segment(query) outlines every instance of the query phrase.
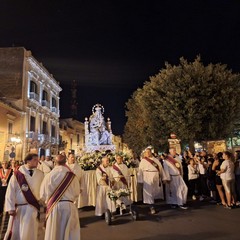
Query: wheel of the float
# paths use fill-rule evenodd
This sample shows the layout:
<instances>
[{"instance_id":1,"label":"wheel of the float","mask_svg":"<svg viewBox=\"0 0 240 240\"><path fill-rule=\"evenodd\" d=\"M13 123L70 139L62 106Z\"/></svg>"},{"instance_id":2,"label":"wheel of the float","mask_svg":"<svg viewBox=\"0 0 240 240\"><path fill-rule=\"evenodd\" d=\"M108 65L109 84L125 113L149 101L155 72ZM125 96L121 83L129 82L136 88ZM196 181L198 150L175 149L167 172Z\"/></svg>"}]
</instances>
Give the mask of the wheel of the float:
<instances>
[{"instance_id":1,"label":"wheel of the float","mask_svg":"<svg viewBox=\"0 0 240 240\"><path fill-rule=\"evenodd\" d=\"M132 207L132 211L131 209L132 214L132 218L135 222L136 221L139 219L139 213L137 207Z\"/></svg>"},{"instance_id":2,"label":"wheel of the float","mask_svg":"<svg viewBox=\"0 0 240 240\"><path fill-rule=\"evenodd\" d=\"M112 219L112 215L109 209L107 209L105 213L105 220L108 225L111 225Z\"/></svg>"}]
</instances>

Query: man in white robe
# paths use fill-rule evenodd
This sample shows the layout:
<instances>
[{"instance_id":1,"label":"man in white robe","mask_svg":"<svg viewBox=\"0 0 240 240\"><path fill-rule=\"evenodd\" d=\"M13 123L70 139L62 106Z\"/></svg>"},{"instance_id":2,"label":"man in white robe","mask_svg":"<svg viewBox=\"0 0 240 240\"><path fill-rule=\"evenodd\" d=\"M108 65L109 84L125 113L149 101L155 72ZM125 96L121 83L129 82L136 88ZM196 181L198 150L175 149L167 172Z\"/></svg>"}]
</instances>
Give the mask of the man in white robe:
<instances>
[{"instance_id":1,"label":"man in white robe","mask_svg":"<svg viewBox=\"0 0 240 240\"><path fill-rule=\"evenodd\" d=\"M76 161L75 156L73 153L71 153L68 155L68 159L66 164L76 176L78 178L80 186L80 191L78 200L76 205L79 209L80 207L80 201L82 189L81 187L82 187L81 181L83 176L83 170L80 166Z\"/></svg>"},{"instance_id":2,"label":"man in white robe","mask_svg":"<svg viewBox=\"0 0 240 240\"><path fill-rule=\"evenodd\" d=\"M44 177L46 175L53 169L54 165L52 161L51 160L50 156L47 156L45 160L45 158L46 157L42 156L38 166L38 169L42 171L44 173Z\"/></svg>"},{"instance_id":3,"label":"man in white robe","mask_svg":"<svg viewBox=\"0 0 240 240\"><path fill-rule=\"evenodd\" d=\"M150 205L150 209L152 215L156 213L154 206L154 200L157 199L164 199L162 181L166 181L166 176L161 164L159 160L153 156L152 151L151 153L151 148L147 148L144 153L144 156L140 162L139 167L138 177L138 181L139 183L143 183L143 202Z\"/></svg>"},{"instance_id":4,"label":"man in white robe","mask_svg":"<svg viewBox=\"0 0 240 240\"><path fill-rule=\"evenodd\" d=\"M102 216L106 211L108 209L112 212L116 211L115 204L108 196L108 191L112 190L111 189L110 186L113 179L112 173L112 169L109 165L109 158L105 156L105 157L102 158L102 162L100 166L96 169L96 173L97 183L98 184L97 189L96 200L95 215L98 216Z\"/></svg>"},{"instance_id":5,"label":"man in white robe","mask_svg":"<svg viewBox=\"0 0 240 240\"><path fill-rule=\"evenodd\" d=\"M176 208L176 206L178 206L182 209L188 209L185 205L187 201L187 197L188 189L183 179L183 170L180 158L177 156L175 148L170 148L169 150L169 154L164 160L164 169L167 175L167 181L165 190L166 194L166 203L172 205L171 208Z\"/></svg>"},{"instance_id":6,"label":"man in white robe","mask_svg":"<svg viewBox=\"0 0 240 240\"><path fill-rule=\"evenodd\" d=\"M80 240L80 228L79 217L77 208L74 203L78 198L80 190L79 182L78 178L74 175L74 177L70 184L66 189L61 196L60 200L55 204L47 219L46 223L45 240ZM56 164L54 168L50 173L46 175L42 183L40 191L40 198L47 204L49 200L52 196L55 191L60 185L68 172L70 172L68 167L66 167L66 158L61 155L57 155L55 161Z\"/></svg>"},{"instance_id":7,"label":"man in white robe","mask_svg":"<svg viewBox=\"0 0 240 240\"><path fill-rule=\"evenodd\" d=\"M5 203L5 210L9 213L10 217L6 234L4 239L8 239L8 235L11 230L12 232L11 240L37 240L38 232L38 227L39 223L37 218L38 214L38 210L33 206L28 203L22 191L26 191L30 188L37 201L40 199L39 192L41 183L44 177L44 175L40 170L36 169L38 162L38 155L29 153L24 159L25 165L21 166L19 170L25 177L28 185L24 184L20 186L15 175L12 176L9 183L6 194Z\"/></svg>"},{"instance_id":8,"label":"man in white robe","mask_svg":"<svg viewBox=\"0 0 240 240\"><path fill-rule=\"evenodd\" d=\"M116 160L112 167L112 173L114 181L114 189L118 190L118 189L122 188L125 189L130 188L131 181L130 176L130 172L128 168L123 162L123 158L122 156L117 154L115 158ZM127 205L131 204L130 203L130 201L129 197L122 197L116 201L117 207L120 207L120 211L125 210Z\"/></svg>"}]
</instances>

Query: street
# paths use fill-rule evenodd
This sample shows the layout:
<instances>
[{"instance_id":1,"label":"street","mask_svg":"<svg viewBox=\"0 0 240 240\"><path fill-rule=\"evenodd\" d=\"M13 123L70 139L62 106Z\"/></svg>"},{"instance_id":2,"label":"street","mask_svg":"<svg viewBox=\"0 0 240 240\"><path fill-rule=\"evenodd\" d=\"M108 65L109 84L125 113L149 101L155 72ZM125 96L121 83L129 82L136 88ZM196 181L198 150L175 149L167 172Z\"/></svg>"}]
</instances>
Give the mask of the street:
<instances>
[{"instance_id":1,"label":"street","mask_svg":"<svg viewBox=\"0 0 240 240\"><path fill-rule=\"evenodd\" d=\"M171 209L162 202L156 204L157 214L155 215L150 215L147 206L142 204L137 205L140 213L140 217L138 221L133 221L130 215L119 217L112 221L112 225L108 226L105 221L99 217L94 216L94 207L86 207L79 210L81 229L81 240L134 240L153 240L157 239L166 240L185 240L189 237L189 240L226 240L239 240L239 224L240 208L230 210L223 208L223 207L197 201L195 202L189 202L189 209L185 210L179 209ZM39 228L39 240L44 240L44 230L43 226L44 218L44 214L41 214L41 222Z\"/></svg>"},{"instance_id":2,"label":"street","mask_svg":"<svg viewBox=\"0 0 240 240\"><path fill-rule=\"evenodd\" d=\"M189 210L175 209L171 209L162 202L156 205L158 211L156 215L150 215L146 205L138 205L140 215L140 219L135 222L131 220L131 216L120 217L113 221L112 225L108 226L105 221L99 217L94 216L94 207L89 207L79 210L81 229L81 240L124 240L152 240L156 239L167 240L180 240L189 238L189 240L223 239L238 240L239 238L239 224L240 208L231 210L225 209L221 206L212 205L206 202L204 203L197 201L195 202L189 202ZM39 240L43 240L43 231L41 227Z\"/></svg>"}]
</instances>

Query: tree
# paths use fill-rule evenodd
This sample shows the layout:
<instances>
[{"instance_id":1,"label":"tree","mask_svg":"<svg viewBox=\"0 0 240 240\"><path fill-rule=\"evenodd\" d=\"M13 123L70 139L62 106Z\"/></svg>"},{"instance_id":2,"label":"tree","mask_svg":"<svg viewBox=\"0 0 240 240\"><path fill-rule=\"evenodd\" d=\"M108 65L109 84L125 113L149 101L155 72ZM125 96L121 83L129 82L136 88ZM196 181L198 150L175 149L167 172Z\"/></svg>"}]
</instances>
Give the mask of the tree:
<instances>
[{"instance_id":1,"label":"tree","mask_svg":"<svg viewBox=\"0 0 240 240\"><path fill-rule=\"evenodd\" d=\"M211 140L222 139L230 135L234 129L234 124L240 115L240 75L232 73L232 71L228 69L226 65L209 63L206 67L202 63L199 56L193 62L189 62L181 57L179 66L173 66L167 63L165 65L165 69L162 69L157 75L150 77L150 81L146 82L142 89L137 90L127 104L126 116L128 117L125 130L124 138L130 147L132 147L132 141L130 135L133 131L135 134L140 131L139 125L135 124L139 117L136 113L136 107L141 105L141 111L144 118L144 135L151 139L151 142L156 148L160 138L166 136L173 132L182 140L187 141L193 148L193 142L199 140ZM140 146L143 142L142 135L137 135L134 144ZM130 128L131 132L128 132Z\"/></svg>"}]
</instances>

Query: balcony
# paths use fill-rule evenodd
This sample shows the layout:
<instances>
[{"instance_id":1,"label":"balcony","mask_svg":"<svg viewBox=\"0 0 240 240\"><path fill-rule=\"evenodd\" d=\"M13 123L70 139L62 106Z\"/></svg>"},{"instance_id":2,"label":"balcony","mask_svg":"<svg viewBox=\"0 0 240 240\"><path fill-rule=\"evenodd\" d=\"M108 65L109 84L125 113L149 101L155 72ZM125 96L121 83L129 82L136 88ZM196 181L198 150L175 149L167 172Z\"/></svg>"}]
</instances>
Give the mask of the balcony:
<instances>
[{"instance_id":1,"label":"balcony","mask_svg":"<svg viewBox=\"0 0 240 240\"><path fill-rule=\"evenodd\" d=\"M38 134L35 132L31 131L26 133L26 138L32 140L37 140L38 138Z\"/></svg>"},{"instance_id":2,"label":"balcony","mask_svg":"<svg viewBox=\"0 0 240 240\"><path fill-rule=\"evenodd\" d=\"M57 107L52 107L51 110L51 112L58 114L59 111L58 111Z\"/></svg>"},{"instance_id":3,"label":"balcony","mask_svg":"<svg viewBox=\"0 0 240 240\"><path fill-rule=\"evenodd\" d=\"M49 142L50 138L49 140L49 135L45 134L39 134L38 137L38 141L39 139L40 143Z\"/></svg>"},{"instance_id":4,"label":"balcony","mask_svg":"<svg viewBox=\"0 0 240 240\"><path fill-rule=\"evenodd\" d=\"M39 95L38 94L34 92L30 92L29 94L29 98L38 102L39 102Z\"/></svg>"},{"instance_id":5,"label":"balcony","mask_svg":"<svg viewBox=\"0 0 240 240\"><path fill-rule=\"evenodd\" d=\"M57 138L55 137L51 137L51 143L53 144L57 144Z\"/></svg>"},{"instance_id":6,"label":"balcony","mask_svg":"<svg viewBox=\"0 0 240 240\"><path fill-rule=\"evenodd\" d=\"M46 100L42 100L42 106L45 107L50 108L50 105L48 101Z\"/></svg>"}]
</instances>

